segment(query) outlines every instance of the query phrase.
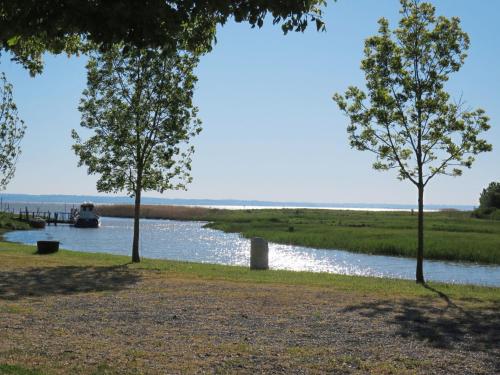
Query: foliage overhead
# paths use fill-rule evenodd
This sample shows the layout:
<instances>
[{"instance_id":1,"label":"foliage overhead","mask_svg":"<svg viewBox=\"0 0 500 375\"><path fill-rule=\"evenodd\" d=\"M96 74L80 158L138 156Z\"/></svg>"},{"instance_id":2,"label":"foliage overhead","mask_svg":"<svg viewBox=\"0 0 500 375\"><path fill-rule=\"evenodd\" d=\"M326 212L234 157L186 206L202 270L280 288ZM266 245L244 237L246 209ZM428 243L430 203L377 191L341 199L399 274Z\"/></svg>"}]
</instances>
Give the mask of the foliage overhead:
<instances>
[{"instance_id":1,"label":"foliage overhead","mask_svg":"<svg viewBox=\"0 0 500 375\"><path fill-rule=\"evenodd\" d=\"M209 50L214 37L217 24L223 24L231 18L238 22L247 22L253 27L261 27L266 17L271 18L274 24L280 24L284 32L295 31L304 31L309 23L314 23L318 30L324 30L321 8L326 5L326 0L285 1L273 0L156 0L148 1L126 0L0 0L0 37L3 49L12 52L15 60L23 64L34 75L42 70L41 55L46 52L75 54L85 48L80 44L89 42L105 50L117 43L122 43L126 46L142 48L160 48L171 52L183 48L198 52Z\"/></svg>"},{"instance_id":2,"label":"foliage overhead","mask_svg":"<svg viewBox=\"0 0 500 375\"><path fill-rule=\"evenodd\" d=\"M168 189L182 189L191 179L189 175L193 147L186 146L189 139L201 131L200 121L197 117L197 110L192 101L196 78L193 73L198 61L196 56L187 52L179 52L168 57L157 50L113 47L103 54L94 54L88 64L88 84L79 108L82 114L81 126L92 131L93 135L83 142L74 130L73 137L76 142L73 148L79 159L79 165L86 165L90 174L100 174L96 189L102 192L112 192L125 191L132 196L140 195L140 191L155 190L162 192Z\"/></svg>"},{"instance_id":3,"label":"foliage overhead","mask_svg":"<svg viewBox=\"0 0 500 375\"><path fill-rule=\"evenodd\" d=\"M428 3L421 3L417 0L402 0L402 18L397 29L390 31L388 19L380 18L378 35L368 38L365 43L364 56L361 67L365 74L368 93L356 87L350 87L344 95L335 94L334 99L340 108L350 119L348 131L351 146L359 150L373 152L378 157L372 167L378 170L396 169L400 179L407 179L417 186L425 186L435 176L441 174L457 176L462 174L463 167L470 168L477 153L491 150L492 146L478 136L489 128L489 119L482 109L470 110L463 101L453 102L444 87L451 73L458 72L463 65L469 45L469 37L461 28L459 18L435 17L435 7Z\"/></svg>"},{"instance_id":4,"label":"foliage overhead","mask_svg":"<svg viewBox=\"0 0 500 375\"><path fill-rule=\"evenodd\" d=\"M500 209L500 182L491 182L487 188L483 189L479 199L480 204L480 208L484 209L493 208Z\"/></svg>"},{"instance_id":5,"label":"foliage overhead","mask_svg":"<svg viewBox=\"0 0 500 375\"><path fill-rule=\"evenodd\" d=\"M20 148L20 144L25 132L25 127L24 123L18 116L17 107L13 100L12 89L12 85L7 81L4 73L0 73L0 78L0 189L4 189L13 177L15 172L15 165L21 152Z\"/></svg>"}]
</instances>

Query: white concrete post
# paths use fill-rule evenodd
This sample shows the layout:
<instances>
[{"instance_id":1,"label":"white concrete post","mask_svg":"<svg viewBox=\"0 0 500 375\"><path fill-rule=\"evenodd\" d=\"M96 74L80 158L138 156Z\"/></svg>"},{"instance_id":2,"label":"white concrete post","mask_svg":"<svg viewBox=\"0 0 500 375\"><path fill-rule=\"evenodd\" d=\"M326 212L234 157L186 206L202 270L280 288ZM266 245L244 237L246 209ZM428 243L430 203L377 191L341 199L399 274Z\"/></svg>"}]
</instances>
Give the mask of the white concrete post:
<instances>
[{"instance_id":1,"label":"white concrete post","mask_svg":"<svg viewBox=\"0 0 500 375\"><path fill-rule=\"evenodd\" d=\"M262 238L256 237L251 239L250 269L255 270L265 270L269 269L268 262L268 245L267 241Z\"/></svg>"}]
</instances>

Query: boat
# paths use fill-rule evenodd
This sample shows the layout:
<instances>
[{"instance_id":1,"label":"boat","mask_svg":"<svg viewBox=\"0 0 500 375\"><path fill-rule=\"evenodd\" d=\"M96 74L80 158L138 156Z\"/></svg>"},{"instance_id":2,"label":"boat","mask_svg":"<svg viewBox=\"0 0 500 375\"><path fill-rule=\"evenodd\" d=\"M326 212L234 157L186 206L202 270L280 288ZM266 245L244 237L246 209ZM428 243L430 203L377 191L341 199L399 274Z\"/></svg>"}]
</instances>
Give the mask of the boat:
<instances>
[{"instance_id":1,"label":"boat","mask_svg":"<svg viewBox=\"0 0 500 375\"><path fill-rule=\"evenodd\" d=\"M43 218L39 217L36 217L30 220L29 219L29 223L32 228L41 229L45 228L46 224L46 222Z\"/></svg>"},{"instance_id":2,"label":"boat","mask_svg":"<svg viewBox=\"0 0 500 375\"><path fill-rule=\"evenodd\" d=\"M90 202L84 202L80 207L79 211L76 215L75 222L74 226L80 228L98 228L100 225L100 217L96 213L94 204Z\"/></svg>"}]
</instances>

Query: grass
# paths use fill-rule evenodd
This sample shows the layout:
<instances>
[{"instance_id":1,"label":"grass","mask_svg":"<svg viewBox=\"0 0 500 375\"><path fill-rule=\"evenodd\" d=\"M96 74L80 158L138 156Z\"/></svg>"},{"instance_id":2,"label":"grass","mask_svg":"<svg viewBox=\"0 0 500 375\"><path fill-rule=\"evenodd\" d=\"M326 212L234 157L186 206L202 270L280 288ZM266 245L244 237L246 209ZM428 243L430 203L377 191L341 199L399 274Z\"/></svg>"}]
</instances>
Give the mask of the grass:
<instances>
[{"instance_id":1,"label":"grass","mask_svg":"<svg viewBox=\"0 0 500 375\"><path fill-rule=\"evenodd\" d=\"M240 233L245 237L261 237L273 242L328 249L340 249L363 253L411 257L415 257L417 242L417 214L413 215L408 212L380 212L337 210L301 209L222 210L172 206L143 206L142 217L184 220L201 220L209 222L208 227L228 232ZM500 264L500 221L474 218L470 212L455 211L425 213L425 258L430 259L474 262L488 264ZM104 216L132 217L132 205L98 207Z\"/></svg>"},{"instance_id":2,"label":"grass","mask_svg":"<svg viewBox=\"0 0 500 375\"><path fill-rule=\"evenodd\" d=\"M299 272L275 270L263 272L251 271L246 267L163 260L145 259L139 264L131 264L128 256L62 250L55 254L43 256L35 255L36 247L0 241L0 264L10 269L30 267L54 267L58 266L95 267L124 266L131 269L159 271L178 276L201 279L249 283L264 283L294 285L327 287L345 291L391 296L410 297L422 297L436 296L433 291L420 287L411 281L394 279L338 275L326 273ZM309 246L326 247L331 239L327 233L320 234L320 228L324 226L340 226L341 229L360 231L355 239L350 240L363 242L363 236L367 237L366 230L375 232L377 228L386 234L377 233L377 237L389 236L390 231L408 231L413 224L414 218L409 213L308 210L252 210L242 211L189 208L184 207L179 210L174 209L169 212L170 216L181 213L184 220L188 218L211 221L209 226L232 232L241 232L250 237L261 236L278 242L297 243ZM477 241L484 244L480 239L481 235L494 237L499 246L489 251L498 257L500 246L500 227L495 226L499 223L472 219L464 212L444 212L427 214L428 237L427 241L432 243L429 232L452 233L478 235ZM453 298L500 302L499 288L431 283L430 286L438 286L442 292ZM28 224L18 221L11 215L0 213L0 232L7 228L28 229ZM303 232L303 237L284 237L281 241L273 236L280 237L276 227L288 226L293 223L294 231L285 231L290 236ZM317 245L310 237L316 232L325 246ZM449 238L454 243L467 243L465 239L460 240ZM336 217L337 225L327 222ZM16 307L2 307L14 311ZM336 227L334 232L339 233Z\"/></svg>"},{"instance_id":3,"label":"grass","mask_svg":"<svg viewBox=\"0 0 500 375\"><path fill-rule=\"evenodd\" d=\"M376 212L309 210L255 210L257 211L230 212L226 213L209 224L211 228L241 233L246 237L260 236L274 242L321 248L343 249L363 253L415 257L417 242L416 234L417 216L404 212ZM437 212L426 214L425 229L425 257L429 259L452 260L500 264L500 223L494 221L474 219L464 212Z\"/></svg>"},{"instance_id":4,"label":"grass","mask_svg":"<svg viewBox=\"0 0 500 375\"><path fill-rule=\"evenodd\" d=\"M130 257L99 253L91 253L62 250L54 254L41 256L35 254L36 248L32 246L4 242L0 242L0 264L7 269L19 269L29 267L105 267L122 266L132 270L144 270L161 272L173 277L179 277L193 279L226 281L243 283L270 284L322 287L353 293L375 295L381 297L398 297L413 298L417 297L432 298L436 297L436 292L418 285L413 281L383 278L338 275L325 273L299 272L278 270L262 271L251 271L246 267L196 263L165 260L143 259L142 263L130 264ZM436 287L451 298L476 302L500 302L500 288L466 285L459 285L439 283L428 283L431 288Z\"/></svg>"},{"instance_id":5,"label":"grass","mask_svg":"<svg viewBox=\"0 0 500 375\"><path fill-rule=\"evenodd\" d=\"M56 374L225 373L391 373L459 373L465 366L473 373L492 373L499 350L494 344L499 327L500 288L432 283L425 287L403 280L289 271L253 271L242 267L146 259L134 265L127 256L62 250L51 255L36 255L34 246L0 242L0 374L25 375Z\"/></svg>"},{"instance_id":6,"label":"grass","mask_svg":"<svg viewBox=\"0 0 500 375\"><path fill-rule=\"evenodd\" d=\"M43 375L43 372L38 371L40 370L26 368L21 366L15 365L0 364L0 374L3 375Z\"/></svg>"},{"instance_id":7,"label":"grass","mask_svg":"<svg viewBox=\"0 0 500 375\"><path fill-rule=\"evenodd\" d=\"M17 219L15 215L9 213L1 212L0 213L0 233L9 230L23 230L28 229L30 228L29 224L23 221Z\"/></svg>"}]
</instances>

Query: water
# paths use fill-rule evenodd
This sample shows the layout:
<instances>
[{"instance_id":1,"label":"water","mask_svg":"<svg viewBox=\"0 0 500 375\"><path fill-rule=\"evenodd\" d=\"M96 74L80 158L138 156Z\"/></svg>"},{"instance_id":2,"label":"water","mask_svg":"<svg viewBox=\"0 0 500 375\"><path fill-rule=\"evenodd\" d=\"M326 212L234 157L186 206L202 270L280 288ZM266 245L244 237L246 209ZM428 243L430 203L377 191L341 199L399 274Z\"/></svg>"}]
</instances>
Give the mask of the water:
<instances>
[{"instance_id":1,"label":"water","mask_svg":"<svg viewBox=\"0 0 500 375\"><path fill-rule=\"evenodd\" d=\"M188 206L199 206L219 208L234 209L283 208L311 208L334 209L364 210L377 211L407 211L417 208L415 204L394 204L368 203L325 203L303 202L280 202L249 200L199 199L174 199L155 197L143 197L142 202L144 204L183 205ZM133 198L120 196L108 195L104 196L60 195L42 195L12 194L4 193L0 195L0 209L6 210L8 208L17 212L27 206L30 212L39 209L42 211L64 211L64 207L68 210L74 204L77 208L83 201L91 201L97 204L134 204ZM426 209L433 211L445 208L452 208L460 210L472 210L474 206L468 205L426 205Z\"/></svg>"},{"instance_id":2,"label":"water","mask_svg":"<svg viewBox=\"0 0 500 375\"><path fill-rule=\"evenodd\" d=\"M203 228L204 223L188 221L151 220L141 219L141 253L142 257L232 265L249 266L250 241L234 234ZM269 258L270 268L300 271L327 272L339 274L414 279L415 267L415 259L350 253L345 251L315 249L298 246L271 244ZM101 229L83 229L64 225L47 227L43 230L36 230L9 232L4 237L9 241L33 244L38 240L59 240L63 248L74 250L93 252L103 252L130 256L133 224L132 219L110 218L103 217ZM500 267L437 261L426 261L424 265L425 275L428 280L452 283L466 283L482 285L500 286Z\"/></svg>"}]
</instances>

